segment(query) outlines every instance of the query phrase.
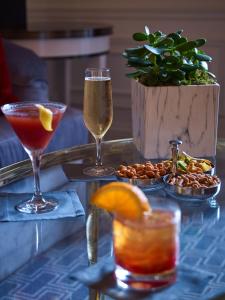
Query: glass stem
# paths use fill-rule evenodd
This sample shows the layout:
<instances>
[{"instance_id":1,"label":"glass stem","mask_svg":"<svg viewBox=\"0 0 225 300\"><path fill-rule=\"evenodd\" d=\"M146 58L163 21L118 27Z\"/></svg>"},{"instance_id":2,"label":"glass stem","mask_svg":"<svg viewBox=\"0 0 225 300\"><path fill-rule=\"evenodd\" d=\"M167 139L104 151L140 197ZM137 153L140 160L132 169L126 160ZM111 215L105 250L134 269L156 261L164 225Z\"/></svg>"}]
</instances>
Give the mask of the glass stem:
<instances>
[{"instance_id":1,"label":"glass stem","mask_svg":"<svg viewBox=\"0 0 225 300\"><path fill-rule=\"evenodd\" d=\"M102 166L101 150L101 146L102 138L96 137L96 166Z\"/></svg>"},{"instance_id":2,"label":"glass stem","mask_svg":"<svg viewBox=\"0 0 225 300\"><path fill-rule=\"evenodd\" d=\"M40 150L36 150L38 151L31 151L29 154L32 164L33 169L34 181L34 198L37 199L41 200L42 198L42 194L40 188L40 168L41 154L42 154Z\"/></svg>"}]
</instances>

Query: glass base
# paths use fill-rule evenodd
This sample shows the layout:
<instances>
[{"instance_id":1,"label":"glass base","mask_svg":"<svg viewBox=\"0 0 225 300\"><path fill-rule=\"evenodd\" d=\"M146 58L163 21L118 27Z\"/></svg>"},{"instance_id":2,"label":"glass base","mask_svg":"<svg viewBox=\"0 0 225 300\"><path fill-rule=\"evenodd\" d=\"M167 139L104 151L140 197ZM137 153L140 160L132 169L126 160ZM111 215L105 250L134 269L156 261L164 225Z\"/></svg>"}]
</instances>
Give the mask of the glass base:
<instances>
[{"instance_id":1,"label":"glass base","mask_svg":"<svg viewBox=\"0 0 225 300\"><path fill-rule=\"evenodd\" d=\"M123 288L127 288L141 291L156 290L161 289L168 286L176 281L176 270L174 269L160 274L142 275L130 272L117 265L116 268L115 273L117 281L117 284Z\"/></svg>"},{"instance_id":2,"label":"glass base","mask_svg":"<svg viewBox=\"0 0 225 300\"><path fill-rule=\"evenodd\" d=\"M114 174L115 172L114 168L110 167L102 166L96 166L92 167L88 167L83 170L83 174L90 176L97 177L109 176Z\"/></svg>"},{"instance_id":3,"label":"glass base","mask_svg":"<svg viewBox=\"0 0 225 300\"><path fill-rule=\"evenodd\" d=\"M28 200L30 201L23 202L16 206L16 208L19 212L33 214L39 214L49 212L57 208L59 204L58 205L58 201L54 200L46 200L42 198L41 200Z\"/></svg>"}]
</instances>

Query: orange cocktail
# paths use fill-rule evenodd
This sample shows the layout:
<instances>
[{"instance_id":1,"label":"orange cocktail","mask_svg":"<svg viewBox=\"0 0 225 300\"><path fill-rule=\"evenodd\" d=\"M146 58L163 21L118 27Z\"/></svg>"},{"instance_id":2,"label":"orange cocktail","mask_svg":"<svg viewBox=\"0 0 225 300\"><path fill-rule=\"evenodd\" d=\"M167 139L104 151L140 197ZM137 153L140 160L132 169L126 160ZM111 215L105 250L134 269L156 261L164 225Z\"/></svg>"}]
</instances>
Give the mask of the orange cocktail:
<instances>
[{"instance_id":1,"label":"orange cocktail","mask_svg":"<svg viewBox=\"0 0 225 300\"><path fill-rule=\"evenodd\" d=\"M143 218L140 220L125 220L118 217L114 219L113 225L114 247L115 260L117 265L116 272L116 276L122 281L136 288L156 288L173 282L176 277L176 267L178 259L179 247L178 239L179 225L179 215L170 211L167 211L159 209L154 210L149 214L143 214Z\"/></svg>"},{"instance_id":2,"label":"orange cocktail","mask_svg":"<svg viewBox=\"0 0 225 300\"><path fill-rule=\"evenodd\" d=\"M115 273L118 284L126 288L141 289L154 289L163 287L175 281L176 277L176 267L178 262L179 252L179 238L180 216L180 208L174 203L165 198L150 197L150 202L145 194L137 187L127 183L117 182L113 182L102 187L92 196L91 203L101 208L103 208L114 214L113 228L114 253L116 265Z\"/></svg>"}]
</instances>

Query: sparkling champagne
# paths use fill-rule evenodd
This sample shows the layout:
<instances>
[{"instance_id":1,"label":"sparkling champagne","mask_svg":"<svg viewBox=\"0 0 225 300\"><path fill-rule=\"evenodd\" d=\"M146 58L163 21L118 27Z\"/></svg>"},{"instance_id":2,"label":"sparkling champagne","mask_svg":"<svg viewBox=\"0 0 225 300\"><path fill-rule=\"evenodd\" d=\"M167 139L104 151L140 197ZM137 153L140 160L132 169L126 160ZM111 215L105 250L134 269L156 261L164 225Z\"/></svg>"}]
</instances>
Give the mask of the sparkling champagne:
<instances>
[{"instance_id":1,"label":"sparkling champagne","mask_svg":"<svg viewBox=\"0 0 225 300\"><path fill-rule=\"evenodd\" d=\"M85 77L84 90L84 121L86 126L93 136L98 138L102 138L110 127L112 123L113 113L112 96L112 92L111 77Z\"/></svg>"}]
</instances>

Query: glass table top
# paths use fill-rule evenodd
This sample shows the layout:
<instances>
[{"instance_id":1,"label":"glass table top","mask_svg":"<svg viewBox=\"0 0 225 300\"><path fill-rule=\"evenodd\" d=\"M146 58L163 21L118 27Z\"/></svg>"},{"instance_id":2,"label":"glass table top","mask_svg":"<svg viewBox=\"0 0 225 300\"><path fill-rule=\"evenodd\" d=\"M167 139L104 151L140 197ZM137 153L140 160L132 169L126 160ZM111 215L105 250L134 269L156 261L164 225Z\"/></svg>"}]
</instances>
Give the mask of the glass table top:
<instances>
[{"instance_id":1,"label":"glass table top","mask_svg":"<svg viewBox=\"0 0 225 300\"><path fill-rule=\"evenodd\" d=\"M95 144L89 144L58 151L44 155L42 160L41 185L43 192L75 190L85 210L84 216L43 220L39 220L12 222L0 222L0 299L114 299L109 296L100 294L98 290L89 289L81 283L70 279L71 274L112 254L111 231L111 216L106 212L90 206L89 201L91 194L99 187L107 182L118 180L114 176L103 178L91 178L82 174L82 169L86 166L94 164L95 154ZM224 174L225 164L225 141L219 141L217 146L216 165L216 173L222 181L220 192L215 199L196 202L173 199L180 206L182 214L180 270L187 269L186 275L179 275L176 284L162 291L156 293L143 299L177 300L208 299L225 290L225 234ZM33 181L31 164L28 160L0 169L0 193L25 193L33 191ZM116 168L121 164L127 164L144 161L134 146L132 139L123 139L103 143L103 160L105 164L110 165ZM170 198L162 188L155 190L144 190L149 198L159 195ZM132 299L124 297L120 299Z\"/></svg>"}]
</instances>

